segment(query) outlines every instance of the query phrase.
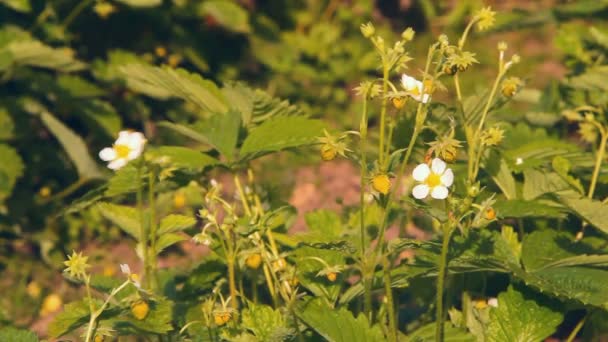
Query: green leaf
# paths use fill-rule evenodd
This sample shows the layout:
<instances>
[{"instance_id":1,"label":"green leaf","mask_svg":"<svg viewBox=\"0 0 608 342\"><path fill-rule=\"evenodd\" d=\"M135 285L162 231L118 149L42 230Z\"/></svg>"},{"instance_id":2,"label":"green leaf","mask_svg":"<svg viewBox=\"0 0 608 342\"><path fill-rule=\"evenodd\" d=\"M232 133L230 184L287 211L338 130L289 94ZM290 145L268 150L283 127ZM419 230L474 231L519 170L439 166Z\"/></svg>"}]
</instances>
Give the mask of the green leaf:
<instances>
[{"instance_id":1,"label":"green leaf","mask_svg":"<svg viewBox=\"0 0 608 342\"><path fill-rule=\"evenodd\" d=\"M1 3L10 8L11 8L16 11L24 13L28 13L31 12L31 5L29 0L0 0L0 4Z\"/></svg>"},{"instance_id":2,"label":"green leaf","mask_svg":"<svg viewBox=\"0 0 608 342\"><path fill-rule=\"evenodd\" d=\"M132 316L129 310L113 320L112 318L113 328L123 333L135 335L140 335L143 333L141 332L159 334L164 334L174 329L171 324L172 318L173 306L172 302L164 298L158 298L153 301L148 302L150 310L144 320L139 320Z\"/></svg>"},{"instance_id":3,"label":"green leaf","mask_svg":"<svg viewBox=\"0 0 608 342\"><path fill-rule=\"evenodd\" d=\"M13 64L20 65L38 67L52 69L64 72L70 72L82 70L86 67L86 64L76 60L72 56L68 49L56 49L48 46L38 41L32 40L23 40L11 42L3 49L10 54L11 59Z\"/></svg>"},{"instance_id":4,"label":"green leaf","mask_svg":"<svg viewBox=\"0 0 608 342\"><path fill-rule=\"evenodd\" d=\"M81 77L69 74L59 75L57 79L57 85L63 90L70 96L76 98L87 98L103 96L105 93L105 91L94 83L88 81Z\"/></svg>"},{"instance_id":5,"label":"green leaf","mask_svg":"<svg viewBox=\"0 0 608 342\"><path fill-rule=\"evenodd\" d=\"M324 125L320 120L316 120L300 117L288 116L290 117L278 117L267 121L252 130L243 143L241 150L241 157L249 155L256 155L309 144L313 144L317 141L317 137L321 135Z\"/></svg>"},{"instance_id":6,"label":"green leaf","mask_svg":"<svg viewBox=\"0 0 608 342\"><path fill-rule=\"evenodd\" d=\"M125 232L133 237L138 241L140 240L141 229L140 214L137 209L131 207L102 202L97 204L97 207L101 214L107 219L111 221L118 226Z\"/></svg>"},{"instance_id":7,"label":"green leaf","mask_svg":"<svg viewBox=\"0 0 608 342\"><path fill-rule=\"evenodd\" d=\"M524 179L525 179L523 187L523 199L527 200L531 200L548 193L554 193L560 191L569 189L570 185L565 181L557 173L549 172L543 172L532 169L526 169L524 172Z\"/></svg>"},{"instance_id":8,"label":"green leaf","mask_svg":"<svg viewBox=\"0 0 608 342\"><path fill-rule=\"evenodd\" d=\"M201 170L209 166L220 163L217 160L199 151L185 147L177 146L162 146L155 149L150 149L148 152L149 156L155 160L160 162L164 165L167 164L180 169Z\"/></svg>"},{"instance_id":9,"label":"green leaf","mask_svg":"<svg viewBox=\"0 0 608 342\"><path fill-rule=\"evenodd\" d=\"M24 165L22 159L13 147L4 144L0 144L0 160L2 161L0 164L0 202L11 195L18 178L22 176L24 169Z\"/></svg>"},{"instance_id":10,"label":"green leaf","mask_svg":"<svg viewBox=\"0 0 608 342\"><path fill-rule=\"evenodd\" d=\"M9 327L0 328L0 341L21 342L38 342L39 340L35 333L31 331Z\"/></svg>"},{"instance_id":11,"label":"green leaf","mask_svg":"<svg viewBox=\"0 0 608 342\"><path fill-rule=\"evenodd\" d=\"M108 136L115 137L121 129L122 125L122 119L121 117L110 103L96 99L86 100L86 103L81 106L80 109L85 116L93 121L101 128L105 131Z\"/></svg>"},{"instance_id":12,"label":"green leaf","mask_svg":"<svg viewBox=\"0 0 608 342\"><path fill-rule=\"evenodd\" d=\"M500 199L495 202L493 206L496 211L498 216L502 218L513 218L534 217L557 218L566 218L566 209L561 206L557 203L550 201L532 200L534 201L518 200L500 200Z\"/></svg>"},{"instance_id":13,"label":"green leaf","mask_svg":"<svg viewBox=\"0 0 608 342\"><path fill-rule=\"evenodd\" d=\"M238 136L241 125L241 113L231 110L225 113L220 113L213 115L210 119L199 121L192 126L192 128L204 136L208 142L222 154L231 159L234 153L234 149L237 143Z\"/></svg>"},{"instance_id":14,"label":"green leaf","mask_svg":"<svg viewBox=\"0 0 608 342\"><path fill-rule=\"evenodd\" d=\"M506 291L498 295L498 307L490 310L490 320L486 334L487 341L505 342L522 341L541 341L555 332L556 328L563 321L563 315L557 310L552 307L539 302L527 293L523 293L516 290L511 286Z\"/></svg>"},{"instance_id":15,"label":"green leaf","mask_svg":"<svg viewBox=\"0 0 608 342\"><path fill-rule=\"evenodd\" d=\"M14 133L14 124L13 120L8 111L6 108L0 108L0 140L6 140L12 138Z\"/></svg>"},{"instance_id":16,"label":"green leaf","mask_svg":"<svg viewBox=\"0 0 608 342\"><path fill-rule=\"evenodd\" d=\"M65 150L70 158L74 163L80 177L87 180L91 179L102 178L102 176L95 162L90 155L84 140L51 114L45 110L42 110L39 114L42 121L58 140Z\"/></svg>"},{"instance_id":17,"label":"green leaf","mask_svg":"<svg viewBox=\"0 0 608 342\"><path fill-rule=\"evenodd\" d=\"M281 312L273 309L269 306L259 304L249 303L246 308L242 313L242 326L253 333L257 339L257 341L264 341L275 342L283 341L293 333L292 329L288 328Z\"/></svg>"},{"instance_id":18,"label":"green leaf","mask_svg":"<svg viewBox=\"0 0 608 342\"><path fill-rule=\"evenodd\" d=\"M343 308L339 309L331 308L323 304L318 300L312 300L299 306L296 313L299 318L329 342L354 342L385 341L384 335L379 327L370 325L365 315L360 314L356 319L351 312Z\"/></svg>"},{"instance_id":19,"label":"green leaf","mask_svg":"<svg viewBox=\"0 0 608 342\"><path fill-rule=\"evenodd\" d=\"M476 341L475 336L469 333L464 329L459 328L454 326L450 323L444 323L444 341L449 342L472 342ZM408 337L406 341L409 342L428 342L435 341L435 335L436 323L430 323L419 328L411 334Z\"/></svg>"},{"instance_id":20,"label":"green leaf","mask_svg":"<svg viewBox=\"0 0 608 342\"><path fill-rule=\"evenodd\" d=\"M562 203L572 210L575 214L595 227L603 232L608 234L608 204L598 201L583 197L579 194L573 191L559 192L558 197Z\"/></svg>"},{"instance_id":21,"label":"green leaf","mask_svg":"<svg viewBox=\"0 0 608 342\"><path fill-rule=\"evenodd\" d=\"M521 279L527 284L552 295L578 301L588 305L592 305L604 308L608 307L608 271L606 265L607 255L601 254L583 241L575 242L573 236L567 233L547 229L534 232L530 234L524 239L522 247L522 262L527 272L516 268L512 269L515 275Z\"/></svg>"},{"instance_id":22,"label":"green leaf","mask_svg":"<svg viewBox=\"0 0 608 342\"><path fill-rule=\"evenodd\" d=\"M531 232L533 233L525 235L522 246L522 259L525 269L530 272L543 268L547 264L557 260L569 257L576 254L563 248L572 244L569 234L556 232L548 229Z\"/></svg>"},{"instance_id":23,"label":"green leaf","mask_svg":"<svg viewBox=\"0 0 608 342\"><path fill-rule=\"evenodd\" d=\"M495 183L500 188L507 199L513 199L517 198L517 192L515 180L509 167L506 161L499 156L498 153L492 153L490 157L486 162L484 166L486 170L491 176Z\"/></svg>"},{"instance_id":24,"label":"green leaf","mask_svg":"<svg viewBox=\"0 0 608 342\"><path fill-rule=\"evenodd\" d=\"M170 214L162 219L160 223L160 227L158 231L157 230L157 235L160 236L166 233L171 233L181 231L189 228L196 224L196 219L190 216L181 215L175 214Z\"/></svg>"},{"instance_id":25,"label":"green leaf","mask_svg":"<svg viewBox=\"0 0 608 342\"><path fill-rule=\"evenodd\" d=\"M139 7L143 8L148 7L154 7L158 6L162 4L162 0L115 0L118 2L128 5L132 7Z\"/></svg>"},{"instance_id":26,"label":"green leaf","mask_svg":"<svg viewBox=\"0 0 608 342\"><path fill-rule=\"evenodd\" d=\"M135 163L130 163L118 170L114 174L108 181L108 185L105 191L105 196L111 197L119 195L133 192L137 191L138 187L144 185L142 179L138 179L138 171L137 166L133 165ZM143 169L141 177L147 173Z\"/></svg>"},{"instance_id":27,"label":"green leaf","mask_svg":"<svg viewBox=\"0 0 608 342\"><path fill-rule=\"evenodd\" d=\"M553 169L555 170L557 174L573 188L579 192L580 194L584 194L584 189L579 179L574 177L569 174L572 166L570 160L560 156L558 156L553 159L552 164Z\"/></svg>"},{"instance_id":28,"label":"green leaf","mask_svg":"<svg viewBox=\"0 0 608 342\"><path fill-rule=\"evenodd\" d=\"M210 16L222 26L229 30L240 33L248 33L252 30L249 24L249 15L244 9L233 2L222 0L209 0L201 3L199 10L200 15L205 16Z\"/></svg>"},{"instance_id":29,"label":"green leaf","mask_svg":"<svg viewBox=\"0 0 608 342\"><path fill-rule=\"evenodd\" d=\"M331 242L340 238L342 234L342 223L339 215L333 211L329 210L315 210L317 211L310 212L305 215L305 220L309 230L303 234L306 241L310 243L321 242Z\"/></svg>"},{"instance_id":30,"label":"green leaf","mask_svg":"<svg viewBox=\"0 0 608 342\"><path fill-rule=\"evenodd\" d=\"M156 253L159 254L165 249L179 242L184 241L188 239L188 237L182 234L168 233L162 235L157 239L156 246Z\"/></svg>"},{"instance_id":31,"label":"green leaf","mask_svg":"<svg viewBox=\"0 0 608 342\"><path fill-rule=\"evenodd\" d=\"M140 64L128 64L119 68L127 82L127 85L133 90L141 92L150 96L163 99L171 97L177 97L195 104L204 110L213 113L224 113L229 109L222 94L213 82L203 79L200 75L188 72L182 69L175 70L168 67L161 68Z\"/></svg>"},{"instance_id":32,"label":"green leaf","mask_svg":"<svg viewBox=\"0 0 608 342\"><path fill-rule=\"evenodd\" d=\"M88 323L90 312L89 304L88 300L82 300L66 304L62 312L59 313L54 319L49 326L48 333L50 336L56 338L64 335ZM96 301L97 308L102 304L98 301Z\"/></svg>"},{"instance_id":33,"label":"green leaf","mask_svg":"<svg viewBox=\"0 0 608 342\"><path fill-rule=\"evenodd\" d=\"M570 78L567 84L574 88L586 90L597 90L604 91L608 90L608 86L604 80L608 77L608 66L596 66L586 69L584 73Z\"/></svg>"}]
</instances>

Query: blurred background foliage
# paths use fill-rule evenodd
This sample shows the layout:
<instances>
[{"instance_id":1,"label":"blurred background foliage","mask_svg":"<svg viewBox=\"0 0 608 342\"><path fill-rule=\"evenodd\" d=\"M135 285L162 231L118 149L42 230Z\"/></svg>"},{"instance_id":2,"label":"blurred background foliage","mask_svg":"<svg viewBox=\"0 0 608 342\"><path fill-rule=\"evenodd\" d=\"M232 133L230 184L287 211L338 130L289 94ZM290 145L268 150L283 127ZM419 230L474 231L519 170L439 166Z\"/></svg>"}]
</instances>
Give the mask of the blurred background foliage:
<instances>
[{"instance_id":1,"label":"blurred background foliage","mask_svg":"<svg viewBox=\"0 0 608 342\"><path fill-rule=\"evenodd\" d=\"M359 33L359 25L372 19L384 37L397 37L405 27L412 26L418 33L410 54L415 60L409 65L415 73L421 66L415 58L425 56L427 43L442 31L454 38L473 10L489 4L500 12L497 25L491 33L471 38L471 51L479 51L480 65L461 80L470 93L484 89L479 80L492 71L497 41L508 40L510 49L523 55L516 72L526 78L527 88L518 96L516 105L501 114L500 119L512 122L524 121L568 137L579 133L560 121L562 109L585 104L601 106L606 103L608 34L603 19L608 11L608 1L584 1L378 0L198 0L80 0L0 0L0 215L0 270L12 276L0 279L0 292L15 289L12 296L2 296L0 320L26 326L33 324L45 294L60 274L56 271L67 252L90 240L93 246L120 240L119 230L100 219L100 214L91 208L67 215L59 215L67 204L109 177L95 154L123 128L134 128L159 141L176 144L184 139L156 124L163 120L190 124L209 116L178 101L161 101L133 93L119 67L132 62L185 68L219 84L247 84L254 88L260 104L288 101L313 118L322 118L334 129L350 129L357 124L360 103L352 91L362 79L377 77L376 60L367 40ZM261 174L277 186L293 183L293 168L318 161L316 153L278 156L271 168L263 165ZM37 292L30 286L33 280L43 288ZM289 185L280 190L285 197L290 191ZM402 125L407 132L409 117Z\"/></svg>"}]
</instances>

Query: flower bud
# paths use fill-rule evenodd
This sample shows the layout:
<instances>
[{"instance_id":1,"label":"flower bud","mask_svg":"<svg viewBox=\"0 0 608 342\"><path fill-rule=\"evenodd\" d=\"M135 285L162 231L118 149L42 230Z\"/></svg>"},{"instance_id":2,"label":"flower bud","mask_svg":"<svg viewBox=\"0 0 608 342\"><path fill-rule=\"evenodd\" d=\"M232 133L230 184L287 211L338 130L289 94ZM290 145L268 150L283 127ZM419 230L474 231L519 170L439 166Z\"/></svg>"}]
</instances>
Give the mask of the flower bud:
<instances>
[{"instance_id":1,"label":"flower bud","mask_svg":"<svg viewBox=\"0 0 608 342\"><path fill-rule=\"evenodd\" d=\"M522 82L519 78L515 77L509 77L502 82L501 91L501 92L505 97L509 98L513 96L514 96L518 89L522 86Z\"/></svg>"},{"instance_id":2,"label":"flower bud","mask_svg":"<svg viewBox=\"0 0 608 342\"><path fill-rule=\"evenodd\" d=\"M458 70L458 66L449 64L450 63L445 63L443 67L443 72L447 75L455 75Z\"/></svg>"},{"instance_id":3,"label":"flower bud","mask_svg":"<svg viewBox=\"0 0 608 342\"><path fill-rule=\"evenodd\" d=\"M371 22L369 22L365 24L361 24L360 29L362 33L365 38L369 38L373 36L375 33L375 28Z\"/></svg>"},{"instance_id":4,"label":"flower bud","mask_svg":"<svg viewBox=\"0 0 608 342\"><path fill-rule=\"evenodd\" d=\"M131 312L134 317L138 320L144 320L148 314L150 309L148 303L143 300L139 300L131 304Z\"/></svg>"},{"instance_id":5,"label":"flower bud","mask_svg":"<svg viewBox=\"0 0 608 342\"><path fill-rule=\"evenodd\" d=\"M256 253L257 254L252 254L247 257L245 262L248 267L255 270L259 268L262 262L262 258L261 255Z\"/></svg>"},{"instance_id":6,"label":"flower bud","mask_svg":"<svg viewBox=\"0 0 608 342\"><path fill-rule=\"evenodd\" d=\"M232 314L228 311L217 311L219 312L214 312L214 323L218 326L222 326L229 322L232 316Z\"/></svg>"},{"instance_id":7,"label":"flower bud","mask_svg":"<svg viewBox=\"0 0 608 342\"><path fill-rule=\"evenodd\" d=\"M469 187L467 191L467 195L472 198L475 198L479 193L479 189L478 185L473 185Z\"/></svg>"},{"instance_id":8,"label":"flower bud","mask_svg":"<svg viewBox=\"0 0 608 342\"><path fill-rule=\"evenodd\" d=\"M328 144L324 144L321 148L321 154L322 160L327 161L329 161L334 160L337 154L337 150L332 145Z\"/></svg>"},{"instance_id":9,"label":"flower bud","mask_svg":"<svg viewBox=\"0 0 608 342\"><path fill-rule=\"evenodd\" d=\"M46 198L50 197L51 193L52 193L50 187L46 186L42 186L44 187L40 188L39 193L40 197L45 198Z\"/></svg>"},{"instance_id":10,"label":"flower bud","mask_svg":"<svg viewBox=\"0 0 608 342\"><path fill-rule=\"evenodd\" d=\"M186 204L186 198L184 194L180 192L178 192L174 194L173 201L174 208L179 209L183 208Z\"/></svg>"},{"instance_id":11,"label":"flower bud","mask_svg":"<svg viewBox=\"0 0 608 342\"><path fill-rule=\"evenodd\" d=\"M335 272L329 272L328 274L327 272L326 278L331 282L335 282L337 278L337 273Z\"/></svg>"},{"instance_id":12,"label":"flower bud","mask_svg":"<svg viewBox=\"0 0 608 342\"><path fill-rule=\"evenodd\" d=\"M485 218L490 221L496 219L496 213L495 209L491 208L487 208L485 212Z\"/></svg>"},{"instance_id":13,"label":"flower bud","mask_svg":"<svg viewBox=\"0 0 608 342\"><path fill-rule=\"evenodd\" d=\"M378 174L372 178L372 186L374 190L382 194L386 195L388 194L390 190L391 184L390 178L385 174Z\"/></svg>"},{"instance_id":14,"label":"flower bud","mask_svg":"<svg viewBox=\"0 0 608 342\"><path fill-rule=\"evenodd\" d=\"M412 41L415 35L415 31L410 27L407 28L407 29L402 32L401 36L404 41Z\"/></svg>"},{"instance_id":15,"label":"flower bud","mask_svg":"<svg viewBox=\"0 0 608 342\"><path fill-rule=\"evenodd\" d=\"M43 316L56 312L60 309L63 303L61 297L54 293L45 297L42 303L41 308L40 314Z\"/></svg>"},{"instance_id":16,"label":"flower bud","mask_svg":"<svg viewBox=\"0 0 608 342\"><path fill-rule=\"evenodd\" d=\"M397 109L400 109L404 107L407 101L407 98L405 97L394 97L396 98L392 98L392 102L393 106Z\"/></svg>"}]
</instances>

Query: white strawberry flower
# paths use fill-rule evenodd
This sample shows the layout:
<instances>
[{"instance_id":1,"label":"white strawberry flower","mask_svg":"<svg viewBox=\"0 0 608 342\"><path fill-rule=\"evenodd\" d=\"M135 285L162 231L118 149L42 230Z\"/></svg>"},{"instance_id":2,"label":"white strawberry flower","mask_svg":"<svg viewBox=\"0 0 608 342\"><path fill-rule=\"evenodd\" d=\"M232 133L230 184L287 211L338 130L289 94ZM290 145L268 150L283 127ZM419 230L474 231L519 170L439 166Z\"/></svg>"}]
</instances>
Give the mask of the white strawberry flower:
<instances>
[{"instance_id":1,"label":"white strawberry flower","mask_svg":"<svg viewBox=\"0 0 608 342\"><path fill-rule=\"evenodd\" d=\"M100 151L99 156L101 160L108 162L108 169L117 170L125 166L130 161L138 158L142 154L146 141L146 140L143 134L139 132L127 131L121 131L117 139L112 147L106 147Z\"/></svg>"},{"instance_id":2,"label":"white strawberry flower","mask_svg":"<svg viewBox=\"0 0 608 342\"><path fill-rule=\"evenodd\" d=\"M419 102L426 103L430 100L430 94L424 92L424 83L403 73L401 81L403 87L408 95L414 99Z\"/></svg>"},{"instance_id":3,"label":"white strawberry flower","mask_svg":"<svg viewBox=\"0 0 608 342\"><path fill-rule=\"evenodd\" d=\"M448 188L453 184L454 176L452 170L448 168L445 162L438 158L433 159L430 167L425 163L418 165L413 171L413 178L417 181L422 183L414 187L412 191L413 196L418 199L424 199L430 194L432 198L439 199L445 199L448 195Z\"/></svg>"}]
</instances>

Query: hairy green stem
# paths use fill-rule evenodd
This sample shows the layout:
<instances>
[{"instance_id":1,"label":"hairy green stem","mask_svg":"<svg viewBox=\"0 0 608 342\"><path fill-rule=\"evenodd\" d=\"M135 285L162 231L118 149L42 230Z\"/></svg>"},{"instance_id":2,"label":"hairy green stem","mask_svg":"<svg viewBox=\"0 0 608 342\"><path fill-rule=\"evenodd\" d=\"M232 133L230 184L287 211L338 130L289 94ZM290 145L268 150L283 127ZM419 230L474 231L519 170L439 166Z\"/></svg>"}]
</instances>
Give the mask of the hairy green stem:
<instances>
[{"instance_id":1,"label":"hairy green stem","mask_svg":"<svg viewBox=\"0 0 608 342\"><path fill-rule=\"evenodd\" d=\"M477 159L481 157L481 151L482 149L480 143L481 132L490 109L500 81L503 76L504 76L504 72L502 64L502 60L499 61L499 71L495 80L492 87L491 91L486 104L483 111L478 127L473 136L473 144L469 146L468 175L468 183L472 185L477 175L477 168L480 166L476 164ZM471 156L476 156L472 159Z\"/></svg>"},{"instance_id":2,"label":"hairy green stem","mask_svg":"<svg viewBox=\"0 0 608 342\"><path fill-rule=\"evenodd\" d=\"M372 278L368 277L367 266L366 246L365 215L365 189L367 173L367 161L366 157L367 135L367 113L368 107L367 94L364 94L363 104L363 108L360 125L360 152L361 156L360 187L360 247L362 267L362 280L364 287L364 310L365 314L369 319L371 316L371 308L372 304L371 289Z\"/></svg>"},{"instance_id":3,"label":"hairy green stem","mask_svg":"<svg viewBox=\"0 0 608 342\"><path fill-rule=\"evenodd\" d=\"M138 186L136 196L137 207L139 212L140 230L139 232L140 236L140 243L142 247L142 259L143 267L142 276L143 280L147 285L148 258L147 256L148 240L146 232L145 219L143 204L143 200L144 182L142 179L143 175L144 159L142 155L137 165L137 178Z\"/></svg>"},{"instance_id":4,"label":"hairy green stem","mask_svg":"<svg viewBox=\"0 0 608 342\"><path fill-rule=\"evenodd\" d=\"M573 342L579 332L581 330L585 323L587 318L587 315L585 315L577 324L566 340L566 342Z\"/></svg>"},{"instance_id":5,"label":"hairy green stem","mask_svg":"<svg viewBox=\"0 0 608 342\"><path fill-rule=\"evenodd\" d=\"M387 63L383 57L383 97L381 109L380 124L380 134L379 147L378 151L379 155L378 159L379 161L379 166L382 171L386 170L385 169L384 160L384 148L385 126L386 116L387 100L386 95L388 90L388 86L389 68Z\"/></svg>"},{"instance_id":6,"label":"hairy green stem","mask_svg":"<svg viewBox=\"0 0 608 342\"><path fill-rule=\"evenodd\" d=\"M108 305L109 303L116 295L119 292L130 283L129 279L122 284L118 287L112 290L108 297L99 309L91 313L88 326L86 335L85 342L90 342L93 337L94 328L97 318L101 315Z\"/></svg>"},{"instance_id":7,"label":"hairy green stem","mask_svg":"<svg viewBox=\"0 0 608 342\"><path fill-rule=\"evenodd\" d=\"M238 309L237 292L236 288L235 271L235 258L232 251L231 251L227 261L228 274L229 286L229 290L231 299L231 303L232 309L236 310ZM230 250L233 248L229 248Z\"/></svg>"},{"instance_id":8,"label":"hairy green stem","mask_svg":"<svg viewBox=\"0 0 608 342\"><path fill-rule=\"evenodd\" d=\"M389 325L389 334L388 332L389 341L393 342L397 342L397 333L398 331L397 326L397 322L395 310L395 305L391 286L392 282L390 272L390 261L387 256L384 259L384 265L383 269L385 289L387 302L386 304L387 308Z\"/></svg>"},{"instance_id":9,"label":"hairy green stem","mask_svg":"<svg viewBox=\"0 0 608 342\"><path fill-rule=\"evenodd\" d=\"M437 291L436 306L436 319L435 342L442 342L444 338L444 309L443 305L444 299L444 290L447 265L448 261L447 256L452 229L447 222L443 230L443 235L441 255L439 262L439 268L437 278Z\"/></svg>"},{"instance_id":10,"label":"hairy green stem","mask_svg":"<svg viewBox=\"0 0 608 342\"><path fill-rule=\"evenodd\" d=\"M457 73L453 76L455 88L458 102L462 102L462 98L460 86L459 77L458 73Z\"/></svg>"},{"instance_id":11,"label":"hairy green stem","mask_svg":"<svg viewBox=\"0 0 608 342\"><path fill-rule=\"evenodd\" d=\"M94 2L94 0L82 0L68 15L63 22L61 26L64 31L68 28L68 27L76 18L90 3Z\"/></svg>"},{"instance_id":12,"label":"hairy green stem","mask_svg":"<svg viewBox=\"0 0 608 342\"><path fill-rule=\"evenodd\" d=\"M150 253L149 258L149 273L148 278L153 290L158 290L157 267L157 252L156 248L157 238L157 233L156 210L155 191L156 173L151 169L148 176L148 202L150 213L150 248L145 251L145 253Z\"/></svg>"},{"instance_id":13,"label":"hairy green stem","mask_svg":"<svg viewBox=\"0 0 608 342\"><path fill-rule=\"evenodd\" d=\"M588 198L592 200L594 193L596 187L599 174L604 157L608 138L608 133L602 127L601 134L601 139L596 158L595 165L588 193Z\"/></svg>"}]
</instances>

